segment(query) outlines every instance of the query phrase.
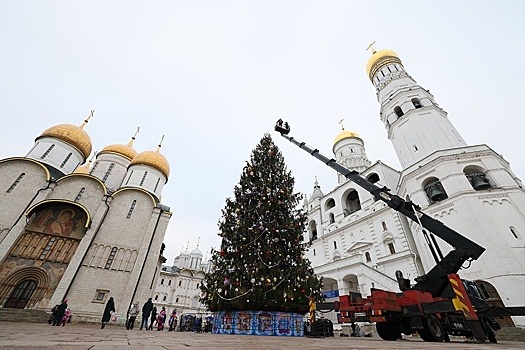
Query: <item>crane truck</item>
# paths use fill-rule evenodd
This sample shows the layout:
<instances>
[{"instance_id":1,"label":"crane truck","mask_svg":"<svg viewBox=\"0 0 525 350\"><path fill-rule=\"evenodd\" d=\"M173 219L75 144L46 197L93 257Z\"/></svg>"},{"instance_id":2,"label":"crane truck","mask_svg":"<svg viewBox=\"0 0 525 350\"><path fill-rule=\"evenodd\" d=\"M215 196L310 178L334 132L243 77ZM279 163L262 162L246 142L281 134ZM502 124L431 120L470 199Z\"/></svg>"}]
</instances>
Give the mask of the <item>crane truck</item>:
<instances>
[{"instance_id":1,"label":"crane truck","mask_svg":"<svg viewBox=\"0 0 525 350\"><path fill-rule=\"evenodd\" d=\"M289 124L279 119L274 128L281 136L321 161L373 195L375 200L380 200L409 219L418 223L437 264L425 274L416 278L414 284L404 277L402 271L396 271L396 277L401 293L373 288L367 298L354 301L348 296L340 296L340 301L335 303L335 310L340 312L340 321L345 322L363 321L375 322L378 335L385 340L394 341L401 338L401 334L409 335L417 332L424 341L433 342L451 341L449 335L465 336L469 338L496 343L495 331L501 328L492 316L518 315L524 312L523 308L513 310L501 308L497 310L488 304L480 294L475 282L461 280L458 274L464 263L478 259L486 249L437 220L424 213L419 206L392 193L385 187L380 187L369 181L358 173L339 164L335 159L324 156L319 151L288 135L290 131ZM437 246L435 235L454 247L445 257Z\"/></svg>"}]
</instances>

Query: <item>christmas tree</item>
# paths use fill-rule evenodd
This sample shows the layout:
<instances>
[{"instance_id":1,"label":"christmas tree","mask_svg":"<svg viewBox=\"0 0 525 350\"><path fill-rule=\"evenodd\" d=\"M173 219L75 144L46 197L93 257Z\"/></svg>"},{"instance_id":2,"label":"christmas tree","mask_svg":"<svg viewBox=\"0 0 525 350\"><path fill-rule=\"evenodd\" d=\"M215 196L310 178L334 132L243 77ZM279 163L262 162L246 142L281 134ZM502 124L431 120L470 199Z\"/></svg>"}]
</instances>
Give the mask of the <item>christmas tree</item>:
<instances>
[{"instance_id":1,"label":"christmas tree","mask_svg":"<svg viewBox=\"0 0 525 350\"><path fill-rule=\"evenodd\" d=\"M206 304L210 311L241 310L283 311L305 314L308 310L308 302L310 295L320 302L322 280L315 275L309 260L303 257L308 244L302 243L306 222L306 213L297 207L302 197L299 193L293 193L294 179L287 169L282 155L269 134L265 134L254 150L241 175L239 184L234 187L234 198L228 198L219 223L219 234L222 238L221 248L213 251L211 260L214 271L207 275L201 287L202 295L201 301Z\"/></svg>"}]
</instances>

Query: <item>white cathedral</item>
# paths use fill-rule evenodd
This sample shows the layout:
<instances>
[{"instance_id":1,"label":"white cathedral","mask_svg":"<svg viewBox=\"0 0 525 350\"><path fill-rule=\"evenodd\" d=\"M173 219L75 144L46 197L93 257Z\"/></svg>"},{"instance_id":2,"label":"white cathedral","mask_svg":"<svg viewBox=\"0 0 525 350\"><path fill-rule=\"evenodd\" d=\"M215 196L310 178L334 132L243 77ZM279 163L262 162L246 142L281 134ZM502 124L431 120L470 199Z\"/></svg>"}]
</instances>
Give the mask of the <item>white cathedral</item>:
<instances>
[{"instance_id":1,"label":"white cathedral","mask_svg":"<svg viewBox=\"0 0 525 350\"><path fill-rule=\"evenodd\" d=\"M477 281L489 302L495 305L514 306L525 306L525 193L522 182L513 172L504 158L485 144L472 146L467 144L429 91L419 85L407 72L397 54L391 50L374 51L366 66L367 73L375 89L380 107L380 116L402 167L401 172L379 161L373 164L368 160L363 141L357 133L343 130L333 141L333 152L337 161L348 168L357 172L380 187L386 186L403 198L408 198L422 208L424 212L486 248L485 254L458 273L463 278ZM309 217L305 241L312 242L307 254L317 274L324 277L324 294L328 301L337 299L338 295L369 296L371 287L399 291L395 273L399 269L412 280L430 270L436 263L417 224L373 198L371 194L339 174L337 187L324 194L316 180L312 195L303 203ZM525 317L514 317L505 321L510 325L525 326ZM444 255L453 247L436 237L438 247Z\"/></svg>"},{"instance_id":2,"label":"white cathedral","mask_svg":"<svg viewBox=\"0 0 525 350\"><path fill-rule=\"evenodd\" d=\"M39 310L47 310L66 299L76 320L99 322L108 297L114 297L116 309L120 317L124 317L132 301L139 301L141 305L151 296L162 264L165 260L162 254L164 236L171 216L170 208L160 202L162 189L168 180L170 169L167 159L157 150L138 153L133 147L134 136L128 144L113 144L102 149L96 156L94 163L86 161L92 151L91 139L83 127L89 118L80 126L65 124L52 126L36 138L34 145L24 157L14 157L0 160L0 307Z\"/></svg>"}]
</instances>

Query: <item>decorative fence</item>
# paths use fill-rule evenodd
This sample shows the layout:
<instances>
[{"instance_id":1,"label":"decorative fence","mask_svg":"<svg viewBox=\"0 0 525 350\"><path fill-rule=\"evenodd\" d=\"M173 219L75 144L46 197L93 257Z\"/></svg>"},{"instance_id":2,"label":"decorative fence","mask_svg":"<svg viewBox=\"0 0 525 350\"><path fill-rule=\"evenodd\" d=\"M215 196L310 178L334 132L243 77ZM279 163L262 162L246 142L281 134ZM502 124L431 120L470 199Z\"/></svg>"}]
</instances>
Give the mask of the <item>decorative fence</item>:
<instances>
[{"instance_id":1,"label":"decorative fence","mask_svg":"<svg viewBox=\"0 0 525 350\"><path fill-rule=\"evenodd\" d=\"M252 335L275 336L304 336L304 326L303 319L304 315L294 313L284 312L252 311L220 311L213 314L213 333L222 334L241 334Z\"/></svg>"}]
</instances>

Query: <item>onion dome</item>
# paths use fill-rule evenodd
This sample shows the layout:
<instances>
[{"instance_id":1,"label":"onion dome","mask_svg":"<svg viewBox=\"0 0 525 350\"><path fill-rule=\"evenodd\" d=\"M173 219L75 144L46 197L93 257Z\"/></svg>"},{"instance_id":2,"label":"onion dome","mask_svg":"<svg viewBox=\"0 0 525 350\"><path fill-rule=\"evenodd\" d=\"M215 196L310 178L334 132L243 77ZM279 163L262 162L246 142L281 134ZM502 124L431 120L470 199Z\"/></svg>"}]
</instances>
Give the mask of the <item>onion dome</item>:
<instances>
[{"instance_id":1,"label":"onion dome","mask_svg":"<svg viewBox=\"0 0 525 350\"><path fill-rule=\"evenodd\" d=\"M115 144L104 147L99 153L99 154L110 153L117 154L129 159L130 160L134 159L138 154L138 152L134 149L133 148L133 143L135 139L135 135L126 145L120 144Z\"/></svg>"},{"instance_id":2,"label":"onion dome","mask_svg":"<svg viewBox=\"0 0 525 350\"><path fill-rule=\"evenodd\" d=\"M167 160L160 152L160 145L156 151L145 151L140 153L135 157L131 161L130 165L146 165L156 169L160 171L168 178L170 173L170 169L169 164Z\"/></svg>"},{"instance_id":3,"label":"onion dome","mask_svg":"<svg viewBox=\"0 0 525 350\"><path fill-rule=\"evenodd\" d=\"M87 159L91 153L92 149L92 143L90 138L86 131L83 130L84 126L87 122L89 118L84 121L84 122L81 126L77 126L69 124L62 124L51 127L44 131L35 141L42 138L46 137L50 137L55 138L71 145L78 149Z\"/></svg>"},{"instance_id":4,"label":"onion dome","mask_svg":"<svg viewBox=\"0 0 525 350\"><path fill-rule=\"evenodd\" d=\"M335 145L336 144L340 141L347 138L361 138L356 132L343 130L334 140L333 144Z\"/></svg>"},{"instance_id":5,"label":"onion dome","mask_svg":"<svg viewBox=\"0 0 525 350\"><path fill-rule=\"evenodd\" d=\"M190 255L194 256L192 255L195 255L202 257L203 256L202 252L198 249L198 247L194 249L193 249L190 254Z\"/></svg>"},{"instance_id":6,"label":"onion dome","mask_svg":"<svg viewBox=\"0 0 525 350\"><path fill-rule=\"evenodd\" d=\"M372 80L377 71L387 64L393 63L397 63L402 64L402 63L397 53L392 50L384 49L386 50L381 50L377 51L372 49L372 56L368 61L366 67L366 71L371 81Z\"/></svg>"}]
</instances>

